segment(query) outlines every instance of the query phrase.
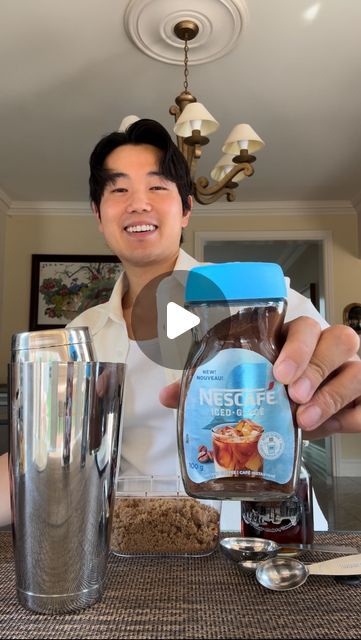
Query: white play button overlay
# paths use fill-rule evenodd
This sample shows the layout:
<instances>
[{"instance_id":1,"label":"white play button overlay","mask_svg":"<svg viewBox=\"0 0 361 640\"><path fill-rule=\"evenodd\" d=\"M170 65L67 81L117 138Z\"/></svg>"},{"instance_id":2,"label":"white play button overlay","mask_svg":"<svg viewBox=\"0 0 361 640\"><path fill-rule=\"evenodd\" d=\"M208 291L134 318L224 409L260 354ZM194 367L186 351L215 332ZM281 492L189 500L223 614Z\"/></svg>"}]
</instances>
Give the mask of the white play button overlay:
<instances>
[{"instance_id":1,"label":"white play button overlay","mask_svg":"<svg viewBox=\"0 0 361 640\"><path fill-rule=\"evenodd\" d=\"M167 315L166 326L167 338L174 339L183 334L200 323L200 318L194 314L188 311L179 305L173 302L169 302L167 305Z\"/></svg>"},{"instance_id":2,"label":"white play button overlay","mask_svg":"<svg viewBox=\"0 0 361 640\"><path fill-rule=\"evenodd\" d=\"M195 342L190 330L200 324L204 313L202 305L185 308L184 298L185 294L184 288L189 275L189 271L175 270L176 271L163 273L149 281L140 291L134 302L131 315L131 322L132 332L137 345L144 355L157 364L168 369L173 369L178 372L184 368L190 350ZM222 318L224 318L226 306L229 314L228 306L223 294L214 283L203 275L199 275L198 289L209 291L212 299L218 300L222 310ZM208 349L209 358L213 357L213 349ZM227 330L221 327L222 335ZM212 329L209 324L208 329Z\"/></svg>"}]
</instances>

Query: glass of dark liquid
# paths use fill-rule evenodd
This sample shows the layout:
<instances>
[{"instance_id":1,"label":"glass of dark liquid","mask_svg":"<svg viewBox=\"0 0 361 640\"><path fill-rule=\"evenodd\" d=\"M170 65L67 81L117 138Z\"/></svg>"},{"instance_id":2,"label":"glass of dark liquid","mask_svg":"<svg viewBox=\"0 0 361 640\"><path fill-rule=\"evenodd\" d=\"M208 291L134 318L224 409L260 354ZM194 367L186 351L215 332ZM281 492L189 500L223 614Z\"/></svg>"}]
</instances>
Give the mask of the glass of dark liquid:
<instances>
[{"instance_id":1,"label":"glass of dark liquid","mask_svg":"<svg viewBox=\"0 0 361 640\"><path fill-rule=\"evenodd\" d=\"M312 544L314 531L313 520L312 485L311 477L306 468L303 464L301 468L300 477L295 495L290 498L281 501L273 502L241 501L241 534L245 537L258 537L273 540L280 544L285 543L291 543Z\"/></svg>"}]
</instances>

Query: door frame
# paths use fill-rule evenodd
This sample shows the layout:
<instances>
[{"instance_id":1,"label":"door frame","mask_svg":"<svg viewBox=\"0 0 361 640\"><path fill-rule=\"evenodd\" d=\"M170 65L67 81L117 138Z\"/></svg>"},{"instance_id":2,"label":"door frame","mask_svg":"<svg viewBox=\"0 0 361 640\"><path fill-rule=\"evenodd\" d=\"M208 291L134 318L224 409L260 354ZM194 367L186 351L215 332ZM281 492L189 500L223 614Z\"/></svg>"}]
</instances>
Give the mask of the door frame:
<instances>
[{"instance_id":1,"label":"door frame","mask_svg":"<svg viewBox=\"0 0 361 640\"><path fill-rule=\"evenodd\" d=\"M317 241L321 242L322 252L323 273L324 281L325 313L326 320L331 324L334 322L334 289L333 266L333 249L332 232L325 230L292 230L280 231L261 230L257 231L194 231L194 256L200 262L204 262L204 252L205 244L210 241L221 241L225 242L230 241L247 241L294 240ZM326 464L327 474L332 477L341 475L341 439L339 433L331 437L326 439Z\"/></svg>"}]
</instances>

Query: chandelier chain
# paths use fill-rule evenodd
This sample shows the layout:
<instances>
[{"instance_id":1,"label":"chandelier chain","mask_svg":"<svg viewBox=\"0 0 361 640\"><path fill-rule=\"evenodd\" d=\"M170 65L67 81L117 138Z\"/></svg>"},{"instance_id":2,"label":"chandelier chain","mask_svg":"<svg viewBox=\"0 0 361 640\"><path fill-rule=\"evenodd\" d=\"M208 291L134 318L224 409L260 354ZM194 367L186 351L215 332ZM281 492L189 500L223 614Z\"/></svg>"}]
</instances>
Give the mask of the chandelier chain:
<instances>
[{"instance_id":1,"label":"chandelier chain","mask_svg":"<svg viewBox=\"0 0 361 640\"><path fill-rule=\"evenodd\" d=\"M184 51L184 88L186 93L188 93L188 77L189 73L188 68L188 53L189 49L188 44L188 40L186 36L185 38Z\"/></svg>"}]
</instances>

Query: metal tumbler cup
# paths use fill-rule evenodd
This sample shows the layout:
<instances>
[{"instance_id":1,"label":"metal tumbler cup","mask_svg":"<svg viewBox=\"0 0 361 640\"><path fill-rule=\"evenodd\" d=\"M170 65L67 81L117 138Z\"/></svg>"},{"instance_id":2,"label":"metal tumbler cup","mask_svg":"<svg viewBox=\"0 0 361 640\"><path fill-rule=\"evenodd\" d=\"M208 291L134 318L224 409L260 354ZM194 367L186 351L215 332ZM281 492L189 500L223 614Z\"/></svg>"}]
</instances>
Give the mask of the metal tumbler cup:
<instances>
[{"instance_id":1,"label":"metal tumbler cup","mask_svg":"<svg viewBox=\"0 0 361 640\"><path fill-rule=\"evenodd\" d=\"M9 365L10 419L10 478L17 593L20 603L27 608L42 613L60 613L72 611L92 605L101 598L107 564L115 493L115 485L125 365L99 362L32 362L14 362Z\"/></svg>"},{"instance_id":2,"label":"metal tumbler cup","mask_svg":"<svg viewBox=\"0 0 361 640\"><path fill-rule=\"evenodd\" d=\"M89 329L88 327L70 327L68 328L61 328L17 333L12 336L11 349L11 362L50 362L57 361L61 362L74 361L97 361Z\"/></svg>"}]
</instances>

